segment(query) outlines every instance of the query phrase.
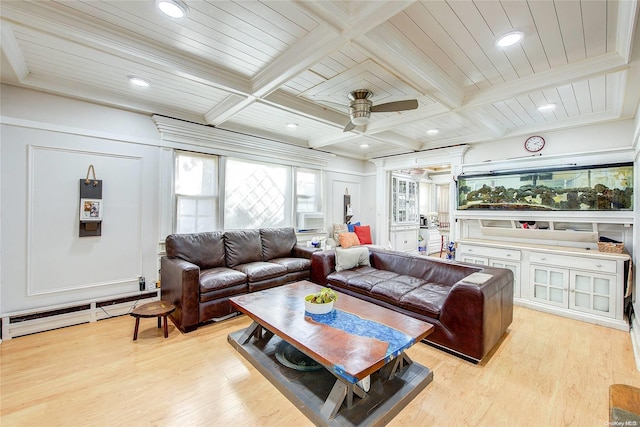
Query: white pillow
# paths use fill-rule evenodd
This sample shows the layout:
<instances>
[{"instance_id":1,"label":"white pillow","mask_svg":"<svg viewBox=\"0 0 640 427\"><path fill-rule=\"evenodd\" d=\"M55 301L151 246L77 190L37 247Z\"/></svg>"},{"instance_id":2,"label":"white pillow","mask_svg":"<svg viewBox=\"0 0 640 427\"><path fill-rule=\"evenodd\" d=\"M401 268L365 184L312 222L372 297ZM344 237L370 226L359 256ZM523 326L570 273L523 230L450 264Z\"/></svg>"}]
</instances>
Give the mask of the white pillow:
<instances>
[{"instance_id":1,"label":"white pillow","mask_svg":"<svg viewBox=\"0 0 640 427\"><path fill-rule=\"evenodd\" d=\"M368 248L359 246L360 247L354 247L346 248L336 247L335 252L336 265L335 270L338 271L347 270L359 266L370 266L369 256L369 252Z\"/></svg>"}]
</instances>

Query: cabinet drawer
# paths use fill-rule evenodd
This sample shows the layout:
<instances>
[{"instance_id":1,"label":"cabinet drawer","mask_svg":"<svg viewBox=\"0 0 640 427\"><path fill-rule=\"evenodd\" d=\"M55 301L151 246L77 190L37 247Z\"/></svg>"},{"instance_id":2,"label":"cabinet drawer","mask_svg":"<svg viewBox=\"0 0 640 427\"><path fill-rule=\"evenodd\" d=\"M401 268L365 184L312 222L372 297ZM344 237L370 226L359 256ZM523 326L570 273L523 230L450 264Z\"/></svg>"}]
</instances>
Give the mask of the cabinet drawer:
<instances>
[{"instance_id":1,"label":"cabinet drawer","mask_svg":"<svg viewBox=\"0 0 640 427\"><path fill-rule=\"evenodd\" d=\"M543 253L530 252L530 262L545 264L561 267L572 268L616 274L616 261L590 258L586 258Z\"/></svg>"},{"instance_id":2,"label":"cabinet drawer","mask_svg":"<svg viewBox=\"0 0 640 427\"><path fill-rule=\"evenodd\" d=\"M460 245L459 252L460 250L461 254L494 258L517 261L521 261L521 251L517 250L488 247L469 245Z\"/></svg>"}]
</instances>

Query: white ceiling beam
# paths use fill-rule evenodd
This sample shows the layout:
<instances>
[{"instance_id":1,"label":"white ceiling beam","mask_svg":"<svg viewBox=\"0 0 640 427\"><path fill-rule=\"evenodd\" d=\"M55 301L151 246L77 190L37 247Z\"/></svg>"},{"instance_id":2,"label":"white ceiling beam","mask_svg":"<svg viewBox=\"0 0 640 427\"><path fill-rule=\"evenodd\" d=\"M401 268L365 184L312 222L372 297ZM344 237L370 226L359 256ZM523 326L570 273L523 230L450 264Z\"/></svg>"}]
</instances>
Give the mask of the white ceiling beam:
<instances>
[{"instance_id":1,"label":"white ceiling beam","mask_svg":"<svg viewBox=\"0 0 640 427\"><path fill-rule=\"evenodd\" d=\"M252 80L252 94L257 97L262 97L266 96L294 77L308 69L348 41L332 29L324 26L319 26L288 49L274 61L258 73Z\"/></svg>"},{"instance_id":2,"label":"white ceiling beam","mask_svg":"<svg viewBox=\"0 0 640 427\"><path fill-rule=\"evenodd\" d=\"M292 46L268 66L259 72L252 81L252 94L260 98L266 96L281 86L287 81L307 70L327 56L360 35L381 24L414 2L412 1L395 1L393 2L362 2L353 4L358 5L359 12L352 18L343 11L336 15L336 5L329 2L300 2L300 6L312 13L321 24ZM332 16L327 16L328 9L333 12ZM336 28L336 17L339 24Z\"/></svg>"},{"instance_id":3,"label":"white ceiling beam","mask_svg":"<svg viewBox=\"0 0 640 427\"><path fill-rule=\"evenodd\" d=\"M326 137L312 139L308 141L308 146L311 148L318 148L352 140L363 136L360 132L356 133L360 127L357 127L356 130L348 132L343 132L339 134L333 135Z\"/></svg>"},{"instance_id":4,"label":"white ceiling beam","mask_svg":"<svg viewBox=\"0 0 640 427\"><path fill-rule=\"evenodd\" d=\"M624 58L626 62L630 62L632 58L632 48L634 36L638 19L640 19L638 16L640 7L638 1L619 1L618 6L616 48L617 52Z\"/></svg>"},{"instance_id":5,"label":"white ceiling beam","mask_svg":"<svg viewBox=\"0 0 640 427\"><path fill-rule=\"evenodd\" d=\"M4 53L10 65L17 77L22 82L29 74L29 70L27 64L15 38L14 34L9 23L4 20L0 20L0 47Z\"/></svg>"},{"instance_id":6,"label":"white ceiling beam","mask_svg":"<svg viewBox=\"0 0 640 427\"><path fill-rule=\"evenodd\" d=\"M380 27L356 40L374 59L388 69L401 76L411 84L421 93L427 94L450 109L455 109L462 105L464 97L464 91L433 62L425 58L424 54L415 47L402 42L401 37L392 25L381 25Z\"/></svg>"},{"instance_id":7,"label":"white ceiling beam","mask_svg":"<svg viewBox=\"0 0 640 427\"><path fill-rule=\"evenodd\" d=\"M366 135L369 137L376 140L414 151L420 150L421 143L411 138L392 132L387 131L385 132L381 132L374 135Z\"/></svg>"},{"instance_id":8,"label":"white ceiling beam","mask_svg":"<svg viewBox=\"0 0 640 427\"><path fill-rule=\"evenodd\" d=\"M204 114L204 118L207 123L216 126L220 125L237 113L251 105L255 102L256 98L251 96L247 97L233 94L230 94L221 102Z\"/></svg>"},{"instance_id":9,"label":"white ceiling beam","mask_svg":"<svg viewBox=\"0 0 640 427\"><path fill-rule=\"evenodd\" d=\"M617 53L612 52L587 60L542 72L468 95L464 99L464 108L480 106L514 98L534 91L557 87L569 83L587 79L591 77L623 70L629 67L625 59Z\"/></svg>"},{"instance_id":10,"label":"white ceiling beam","mask_svg":"<svg viewBox=\"0 0 640 427\"><path fill-rule=\"evenodd\" d=\"M500 138L504 136L506 131L505 127L494 119L489 115L485 113L479 108L458 111L454 113L463 118L464 121L470 121L480 128L487 132L491 136L495 138Z\"/></svg>"}]
</instances>

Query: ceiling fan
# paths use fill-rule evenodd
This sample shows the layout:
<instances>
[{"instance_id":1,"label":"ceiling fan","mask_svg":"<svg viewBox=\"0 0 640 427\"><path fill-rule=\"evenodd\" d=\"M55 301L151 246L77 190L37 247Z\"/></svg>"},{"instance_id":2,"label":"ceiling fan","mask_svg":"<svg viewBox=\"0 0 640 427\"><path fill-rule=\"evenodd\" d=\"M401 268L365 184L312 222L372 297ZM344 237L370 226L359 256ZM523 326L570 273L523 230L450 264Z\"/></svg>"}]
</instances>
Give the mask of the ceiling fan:
<instances>
[{"instance_id":1,"label":"ceiling fan","mask_svg":"<svg viewBox=\"0 0 640 427\"><path fill-rule=\"evenodd\" d=\"M375 105L368 99L374 94L366 89L359 89L351 92L348 96L351 101L349 106L350 120L345 127L343 132L347 132L354 129L357 125L363 125L368 123L370 118L371 112L391 112L418 109L418 101L414 99L410 100L398 101Z\"/></svg>"}]
</instances>

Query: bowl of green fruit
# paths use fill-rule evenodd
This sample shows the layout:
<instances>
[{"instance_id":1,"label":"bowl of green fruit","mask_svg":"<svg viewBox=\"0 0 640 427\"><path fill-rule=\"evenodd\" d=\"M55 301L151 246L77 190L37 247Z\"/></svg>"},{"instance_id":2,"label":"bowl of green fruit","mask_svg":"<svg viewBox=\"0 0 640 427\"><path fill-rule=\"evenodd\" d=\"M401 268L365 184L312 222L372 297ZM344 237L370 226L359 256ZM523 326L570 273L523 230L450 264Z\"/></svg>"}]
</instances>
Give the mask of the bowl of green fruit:
<instances>
[{"instance_id":1,"label":"bowl of green fruit","mask_svg":"<svg viewBox=\"0 0 640 427\"><path fill-rule=\"evenodd\" d=\"M310 294L305 297L305 311L312 314L325 314L330 312L333 308L334 303L337 299L337 294L332 290L328 288L322 288L320 292Z\"/></svg>"}]
</instances>

